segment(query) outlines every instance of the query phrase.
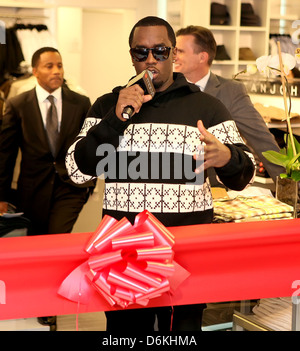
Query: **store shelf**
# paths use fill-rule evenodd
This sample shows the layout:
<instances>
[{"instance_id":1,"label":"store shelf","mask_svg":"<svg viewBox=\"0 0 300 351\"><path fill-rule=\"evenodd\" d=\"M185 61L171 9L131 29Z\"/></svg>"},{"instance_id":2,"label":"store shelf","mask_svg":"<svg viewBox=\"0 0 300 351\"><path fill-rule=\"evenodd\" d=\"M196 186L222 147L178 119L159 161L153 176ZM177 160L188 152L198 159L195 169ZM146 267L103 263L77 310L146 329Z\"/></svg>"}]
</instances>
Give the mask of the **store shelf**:
<instances>
[{"instance_id":1,"label":"store shelf","mask_svg":"<svg viewBox=\"0 0 300 351\"><path fill-rule=\"evenodd\" d=\"M276 16L272 16L271 15L270 20L278 20L293 21L299 19L297 15L280 15Z\"/></svg>"},{"instance_id":2,"label":"store shelf","mask_svg":"<svg viewBox=\"0 0 300 351\"><path fill-rule=\"evenodd\" d=\"M267 28L268 27L263 27L259 26L261 27L244 26L240 26L239 29L240 32L244 32L242 31L249 32L266 32Z\"/></svg>"},{"instance_id":3,"label":"store shelf","mask_svg":"<svg viewBox=\"0 0 300 351\"><path fill-rule=\"evenodd\" d=\"M245 331L243 330L252 331L273 331L273 330L255 321L252 315L246 315L236 311L233 315L233 323L232 330L235 331Z\"/></svg>"},{"instance_id":4,"label":"store shelf","mask_svg":"<svg viewBox=\"0 0 300 351\"><path fill-rule=\"evenodd\" d=\"M256 183L267 184L272 184L274 183L272 179L271 178L267 178L258 176L256 176L254 180Z\"/></svg>"},{"instance_id":5,"label":"store shelf","mask_svg":"<svg viewBox=\"0 0 300 351\"><path fill-rule=\"evenodd\" d=\"M209 26L209 29L213 31L217 30L224 31L235 31L239 28L236 26L231 26L219 25L215 25L213 26Z\"/></svg>"},{"instance_id":6,"label":"store shelf","mask_svg":"<svg viewBox=\"0 0 300 351\"><path fill-rule=\"evenodd\" d=\"M0 4L1 7L20 8L52 8L55 6L52 4L41 2L32 2L14 1L6 1L2 2L2 0Z\"/></svg>"},{"instance_id":7,"label":"store shelf","mask_svg":"<svg viewBox=\"0 0 300 351\"><path fill-rule=\"evenodd\" d=\"M229 25L210 25L210 18L211 4L215 0L203 0L199 1L191 0L168 0L168 10L170 23L172 24L172 16L177 13L175 26L176 29L190 25L199 25L209 28L213 33L218 45L225 45L227 51L232 60L224 62L216 61L213 62L212 71L226 78L231 78L249 63L254 63L255 61L239 61L239 47L249 47L257 58L258 57L269 54L269 34L274 30L282 34L282 22L286 21L290 23L300 17L300 5L298 0L286 0L284 7L280 0L224 0L219 3L225 4L230 14L230 21ZM242 2L251 3L255 14L258 15L261 21L261 26L241 26L240 23Z\"/></svg>"}]
</instances>

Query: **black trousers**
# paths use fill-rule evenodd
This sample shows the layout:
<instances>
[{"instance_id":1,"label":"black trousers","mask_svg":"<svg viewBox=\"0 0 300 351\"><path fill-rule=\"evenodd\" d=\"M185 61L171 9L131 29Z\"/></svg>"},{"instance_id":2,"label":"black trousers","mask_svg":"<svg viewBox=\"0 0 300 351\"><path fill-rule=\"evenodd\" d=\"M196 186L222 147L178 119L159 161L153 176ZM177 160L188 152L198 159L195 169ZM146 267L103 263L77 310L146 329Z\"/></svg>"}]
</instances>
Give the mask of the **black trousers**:
<instances>
[{"instance_id":1,"label":"black trousers","mask_svg":"<svg viewBox=\"0 0 300 351\"><path fill-rule=\"evenodd\" d=\"M206 304L198 304L194 305L173 306L173 312L171 307L160 307L154 308L110 311L106 312L107 324L106 330L109 332L116 332L120 333L124 332L131 333L142 333L153 332L156 316L157 318L157 327L159 332L182 331L201 331L202 317L203 311L206 307Z\"/></svg>"},{"instance_id":2,"label":"black trousers","mask_svg":"<svg viewBox=\"0 0 300 351\"><path fill-rule=\"evenodd\" d=\"M51 198L48 200L49 202L45 207L49 208L43 216L35 215L34 211L30 211L30 214L24 214L31 222L31 229L28 233L28 235L57 234L70 233L79 215L79 214L87 200L89 195L89 188L77 188L61 181L57 175L55 182Z\"/></svg>"}]
</instances>

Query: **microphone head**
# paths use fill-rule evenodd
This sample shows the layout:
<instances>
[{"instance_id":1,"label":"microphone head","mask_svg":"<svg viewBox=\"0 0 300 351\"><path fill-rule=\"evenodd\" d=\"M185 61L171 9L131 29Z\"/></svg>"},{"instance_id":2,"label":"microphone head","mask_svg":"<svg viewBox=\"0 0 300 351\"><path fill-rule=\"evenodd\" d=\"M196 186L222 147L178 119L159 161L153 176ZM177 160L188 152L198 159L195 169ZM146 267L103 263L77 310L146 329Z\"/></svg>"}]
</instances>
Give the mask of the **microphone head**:
<instances>
[{"instance_id":1,"label":"microphone head","mask_svg":"<svg viewBox=\"0 0 300 351\"><path fill-rule=\"evenodd\" d=\"M153 73L151 71L147 70L146 71L148 74L151 80L153 79Z\"/></svg>"}]
</instances>

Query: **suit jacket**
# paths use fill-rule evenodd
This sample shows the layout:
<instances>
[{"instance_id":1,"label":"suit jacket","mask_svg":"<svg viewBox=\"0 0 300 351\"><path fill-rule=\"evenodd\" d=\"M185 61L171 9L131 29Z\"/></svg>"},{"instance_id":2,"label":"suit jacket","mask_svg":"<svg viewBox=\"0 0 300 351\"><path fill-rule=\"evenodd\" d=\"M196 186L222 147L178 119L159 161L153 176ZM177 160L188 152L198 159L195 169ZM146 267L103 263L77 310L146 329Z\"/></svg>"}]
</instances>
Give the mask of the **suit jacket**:
<instances>
[{"instance_id":1,"label":"suit jacket","mask_svg":"<svg viewBox=\"0 0 300 351\"><path fill-rule=\"evenodd\" d=\"M245 87L242 83L215 75L211 72L210 77L205 88L204 92L209 94L219 99L227 107L241 134L244 138L249 146L253 149L259 158L263 163L271 178L275 181L277 175L281 173L285 173L285 169L266 160L262 154L263 151L272 150L279 151L279 147L274 137L270 132L261 116L254 107L248 95Z\"/></svg>"},{"instance_id":2,"label":"suit jacket","mask_svg":"<svg viewBox=\"0 0 300 351\"><path fill-rule=\"evenodd\" d=\"M65 165L65 156L68 149L78 134L88 111L91 105L88 98L63 87L62 90L62 116L61 125L58 143L58 150L55 159L50 150L46 133L38 103L35 88L12 98L7 101L2 126L0 133L0 201L10 201L10 190L17 153L20 147L22 158L17 188L20 209L31 207L35 207L35 213L49 210L49 205L55 180L58 174L61 183L78 189L78 185L72 182L68 177ZM85 183L83 187L89 187L95 185L92 183Z\"/></svg>"}]
</instances>

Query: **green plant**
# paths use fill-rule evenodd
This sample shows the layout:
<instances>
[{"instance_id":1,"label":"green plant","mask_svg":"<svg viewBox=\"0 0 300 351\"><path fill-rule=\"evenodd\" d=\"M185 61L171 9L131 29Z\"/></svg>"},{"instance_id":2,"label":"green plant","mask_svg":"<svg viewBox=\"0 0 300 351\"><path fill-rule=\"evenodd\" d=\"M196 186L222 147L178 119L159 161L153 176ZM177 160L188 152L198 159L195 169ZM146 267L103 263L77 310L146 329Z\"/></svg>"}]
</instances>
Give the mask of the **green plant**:
<instances>
[{"instance_id":1,"label":"green plant","mask_svg":"<svg viewBox=\"0 0 300 351\"><path fill-rule=\"evenodd\" d=\"M269 161L275 164L282 166L286 169L286 173L279 174L281 178L290 178L296 181L300 181L300 144L294 136L292 136L296 152L294 155L291 139L291 137L288 133L285 137L285 141L287 146L283 148L278 152L272 150L266 151L262 153L265 158Z\"/></svg>"}]
</instances>

